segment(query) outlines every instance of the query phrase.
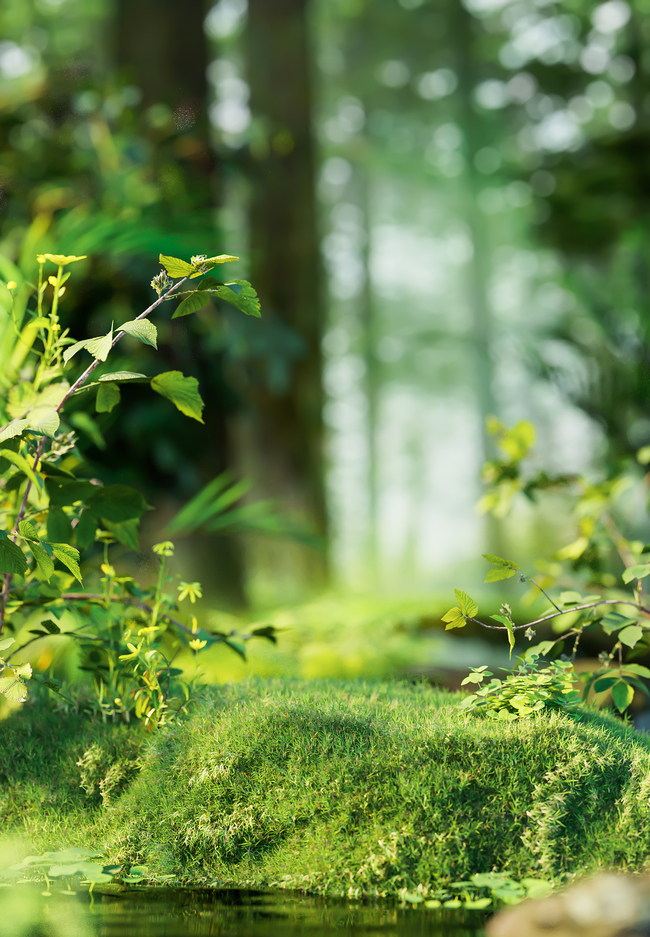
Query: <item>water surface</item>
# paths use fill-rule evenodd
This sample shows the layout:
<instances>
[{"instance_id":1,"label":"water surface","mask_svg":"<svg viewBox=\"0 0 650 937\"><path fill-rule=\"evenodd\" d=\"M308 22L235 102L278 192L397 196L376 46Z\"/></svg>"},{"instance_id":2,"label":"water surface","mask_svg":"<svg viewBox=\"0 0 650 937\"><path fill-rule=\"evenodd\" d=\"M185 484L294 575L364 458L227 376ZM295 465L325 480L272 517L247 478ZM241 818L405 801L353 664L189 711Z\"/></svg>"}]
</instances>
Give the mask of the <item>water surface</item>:
<instances>
[{"instance_id":1,"label":"water surface","mask_svg":"<svg viewBox=\"0 0 650 937\"><path fill-rule=\"evenodd\" d=\"M0 888L0 936L5 937L327 937L355 935L372 937L483 937L486 915L476 912L397 907L388 903L369 903L308 897L293 893L230 889L226 890L152 889L117 890L89 896L87 890L77 889L77 894L52 893L51 897L42 897L43 885Z\"/></svg>"}]
</instances>

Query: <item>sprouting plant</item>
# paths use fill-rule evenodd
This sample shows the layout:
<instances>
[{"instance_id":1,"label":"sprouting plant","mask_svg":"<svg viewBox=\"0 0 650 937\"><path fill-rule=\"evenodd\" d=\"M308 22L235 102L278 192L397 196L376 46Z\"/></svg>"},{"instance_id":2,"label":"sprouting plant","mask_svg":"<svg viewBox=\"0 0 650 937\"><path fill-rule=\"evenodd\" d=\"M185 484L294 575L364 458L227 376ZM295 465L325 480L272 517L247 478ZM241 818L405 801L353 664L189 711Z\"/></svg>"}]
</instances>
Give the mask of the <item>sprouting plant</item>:
<instances>
[{"instance_id":1,"label":"sprouting plant","mask_svg":"<svg viewBox=\"0 0 650 937\"><path fill-rule=\"evenodd\" d=\"M156 349L158 331L149 316L163 304L181 297L172 319L200 310L212 297L227 302L248 315L260 316L259 300L249 282L235 279L225 282L206 274L237 257L198 255L187 261L160 255L163 270L151 281L158 298L134 319L115 325L104 335L75 341L62 323L61 314L72 266L86 258L46 253L38 256L39 271L37 284L22 279L20 271L0 289L0 422L0 505L0 636L6 627L17 636L35 609L42 619L26 641L0 637L0 652L12 646L12 654L0 660L0 693L16 703L24 699L31 666L11 661L40 639L71 635L81 642L85 669L92 673L102 715L133 715L157 726L169 717L174 684L181 671L172 667L173 657L183 642L194 652L220 640L242 655L241 640L256 636L255 632L242 637L199 631L195 617L191 626L173 616L179 602L189 597L191 604L202 594L199 583L183 583L178 599L166 592L166 559L173 551L172 543L159 545L160 568L157 584L152 590L142 589L130 576L118 576L109 558L108 546L117 542L138 549L138 521L149 507L139 492L125 485L105 485L93 478L76 447L75 428L100 436L86 402L93 400L96 413L110 412L120 403L120 384L145 381L186 416L201 422L203 406L196 379L173 370L152 376L128 371L111 371L104 367L113 348L127 334ZM81 563L82 553L94 543L104 544L99 591L84 590ZM72 379L66 377L82 352L93 360ZM67 418L66 404L74 397L86 406ZM53 677L36 676L43 685L60 693L61 687ZM78 622L73 632L63 625L64 614ZM264 628L259 635L273 640L272 629ZM45 272L53 264L56 274Z\"/></svg>"},{"instance_id":2,"label":"sprouting plant","mask_svg":"<svg viewBox=\"0 0 650 937\"><path fill-rule=\"evenodd\" d=\"M529 454L535 438L534 427L523 422L508 431L494 418L489 425L506 458L488 463L484 474L491 487L482 501L483 508L504 516L517 493L532 499L548 488L560 488L572 492L580 535L555 553L553 575L549 563L541 576L533 577L523 572L517 563L489 553L483 556L492 566L484 581L497 582L516 577L548 602L548 607L534 619L519 625L515 623L509 605L503 604L499 614L489 616L499 624L492 625L478 618L478 605L467 593L455 588L457 604L443 616L447 629L463 627L469 622L506 632L511 655L515 645L515 632L523 630L528 641L535 637L536 629L555 621L556 636L529 647L522 667L529 669L503 681L495 681L477 693L477 702L463 701L465 709L496 708L494 700L504 701L513 713L511 690L523 677L531 684L531 666L535 668L534 682L550 687L556 685L555 708L575 708L575 698L567 687L577 679L573 665L583 633L599 628L613 646L599 656L600 667L580 676L585 682L583 701L593 694L609 692L616 708L622 713L630 706L636 689L650 696L644 680L650 678L650 669L632 661L650 647L650 602L644 596L644 579L650 575L650 546L625 534L620 526L638 524L640 512L639 499L632 497L635 486L645 492L648 476L639 480L632 467L620 470L598 484L577 476L524 473L521 463ZM537 658L561 652L566 642L572 642L568 660L551 662L545 669L538 669ZM482 683L484 667L473 671L466 683ZM650 463L650 447L637 453L638 465ZM565 588L580 573L584 574L578 588ZM633 507L633 518L625 515L624 497ZM527 715L528 704L523 702L519 715ZM557 707L563 698L570 702L569 706ZM569 619L565 628L561 629L561 618ZM553 587L560 584L559 594L553 594ZM566 690L560 690L566 677Z\"/></svg>"}]
</instances>

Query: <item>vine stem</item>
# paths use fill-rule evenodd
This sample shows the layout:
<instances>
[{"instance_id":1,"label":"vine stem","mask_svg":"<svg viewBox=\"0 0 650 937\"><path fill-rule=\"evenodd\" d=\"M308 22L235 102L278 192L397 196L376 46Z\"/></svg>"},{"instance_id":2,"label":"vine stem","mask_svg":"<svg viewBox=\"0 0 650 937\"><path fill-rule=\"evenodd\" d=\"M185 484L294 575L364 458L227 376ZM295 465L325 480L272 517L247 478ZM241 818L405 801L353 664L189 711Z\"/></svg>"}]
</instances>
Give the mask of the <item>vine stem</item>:
<instances>
[{"instance_id":1,"label":"vine stem","mask_svg":"<svg viewBox=\"0 0 650 937\"><path fill-rule=\"evenodd\" d=\"M629 600L617 599L610 599L608 600L601 600L594 602L581 605L575 605L568 609L559 611L530 622L526 624L517 626L513 625L511 630L519 630L537 625L561 616L569 614L575 611L584 610L598 607L602 605L629 605L650 616L650 609L642 605ZM467 616L465 621L470 621L483 627L491 629L508 631L507 627L500 625L493 626L473 617Z\"/></svg>"},{"instance_id":2,"label":"vine stem","mask_svg":"<svg viewBox=\"0 0 650 937\"><path fill-rule=\"evenodd\" d=\"M56 408L58 414L69 399L87 380L100 363L100 359L95 359L69 389ZM140 314L136 317L136 321L144 319L184 284L190 278L187 276L180 279ZM2 635L5 622L6 609L13 577L12 573L5 573L2 590L0 594L0 635ZM10 535L10 539L15 542L20 522L24 519L29 495L32 485L32 481L28 478L20 508L13 528ZM42 436L37 447L33 465L35 472L44 451L47 436ZM112 341L111 350L123 338L126 332L120 330Z\"/></svg>"}]
</instances>

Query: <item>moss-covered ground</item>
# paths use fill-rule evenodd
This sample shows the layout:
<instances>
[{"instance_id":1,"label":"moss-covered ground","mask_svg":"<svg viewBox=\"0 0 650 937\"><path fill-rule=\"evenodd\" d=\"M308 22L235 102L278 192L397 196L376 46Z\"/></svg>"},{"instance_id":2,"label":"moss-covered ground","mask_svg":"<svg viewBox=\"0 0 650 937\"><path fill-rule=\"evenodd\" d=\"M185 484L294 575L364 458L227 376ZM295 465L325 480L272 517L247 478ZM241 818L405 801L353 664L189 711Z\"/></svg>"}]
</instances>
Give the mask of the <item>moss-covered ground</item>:
<instances>
[{"instance_id":1,"label":"moss-covered ground","mask_svg":"<svg viewBox=\"0 0 650 937\"><path fill-rule=\"evenodd\" d=\"M104 847L110 861L147 865L153 873L174 874L182 884L228 884L297 888L325 894L378 895L438 887L483 871L508 871L515 877L561 877L601 867L640 868L650 854L650 740L606 716L588 715L580 722L556 713L508 724L459 713L456 698L423 684L322 681L253 680L210 690L185 719L149 736L138 727L93 724L78 716L25 708L0 725L0 817L3 833L23 836L23 849L38 852L69 846Z\"/></svg>"}]
</instances>

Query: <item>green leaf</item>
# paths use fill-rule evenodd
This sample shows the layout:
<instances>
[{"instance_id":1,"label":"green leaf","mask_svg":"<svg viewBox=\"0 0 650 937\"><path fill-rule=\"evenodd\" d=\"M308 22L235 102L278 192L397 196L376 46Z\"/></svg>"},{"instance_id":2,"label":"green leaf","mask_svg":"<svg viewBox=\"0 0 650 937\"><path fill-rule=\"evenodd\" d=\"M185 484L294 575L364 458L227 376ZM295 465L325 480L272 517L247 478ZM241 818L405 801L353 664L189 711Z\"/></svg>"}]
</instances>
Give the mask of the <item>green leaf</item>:
<instances>
[{"instance_id":1,"label":"green leaf","mask_svg":"<svg viewBox=\"0 0 650 937\"><path fill-rule=\"evenodd\" d=\"M76 548L64 543L52 543L51 545L54 556L65 566L66 566L75 578L82 584L82 580L79 564L79 552Z\"/></svg>"},{"instance_id":2,"label":"green leaf","mask_svg":"<svg viewBox=\"0 0 650 937\"><path fill-rule=\"evenodd\" d=\"M246 314L259 318L261 314L260 302L256 292L248 281L240 280L234 280L215 290L214 293L217 297L227 302Z\"/></svg>"},{"instance_id":3,"label":"green leaf","mask_svg":"<svg viewBox=\"0 0 650 937\"><path fill-rule=\"evenodd\" d=\"M22 537L39 543L40 539L36 530L30 522L22 520L19 524L19 532Z\"/></svg>"},{"instance_id":4,"label":"green leaf","mask_svg":"<svg viewBox=\"0 0 650 937\"><path fill-rule=\"evenodd\" d=\"M138 519L131 519L118 523L113 523L103 518L103 522L110 533L121 543L135 551L139 551L138 526Z\"/></svg>"},{"instance_id":5,"label":"green leaf","mask_svg":"<svg viewBox=\"0 0 650 937\"><path fill-rule=\"evenodd\" d=\"M87 500L88 508L94 516L113 523L121 523L125 521L141 517L150 507L140 492L135 489L125 485L112 485L99 488L94 487L94 495Z\"/></svg>"},{"instance_id":6,"label":"green leaf","mask_svg":"<svg viewBox=\"0 0 650 937\"><path fill-rule=\"evenodd\" d=\"M23 575L27 571L28 567L27 561L20 547L12 541L6 538L6 532L5 535L0 541L0 573L6 573Z\"/></svg>"},{"instance_id":7,"label":"green leaf","mask_svg":"<svg viewBox=\"0 0 650 937\"><path fill-rule=\"evenodd\" d=\"M69 542L72 535L72 528L70 519L62 509L50 507L47 516L46 527L47 525L47 537L48 541L63 542Z\"/></svg>"},{"instance_id":8,"label":"green leaf","mask_svg":"<svg viewBox=\"0 0 650 937\"><path fill-rule=\"evenodd\" d=\"M45 486L50 499L50 505L56 507L69 506L81 501L85 501L93 496L97 490L97 486L85 481L69 481L56 477L47 477L45 481Z\"/></svg>"},{"instance_id":9,"label":"green leaf","mask_svg":"<svg viewBox=\"0 0 650 937\"><path fill-rule=\"evenodd\" d=\"M602 628L608 635L620 629L631 625L635 625L638 619L633 619L614 611L610 611L602 618L601 623Z\"/></svg>"},{"instance_id":10,"label":"green leaf","mask_svg":"<svg viewBox=\"0 0 650 937\"><path fill-rule=\"evenodd\" d=\"M210 295L201 287L193 292L181 302L174 312L171 318L174 319L185 316L203 309L210 301Z\"/></svg>"},{"instance_id":11,"label":"green leaf","mask_svg":"<svg viewBox=\"0 0 650 937\"><path fill-rule=\"evenodd\" d=\"M521 569L518 565L512 561L504 559L495 555L491 554L482 554L482 557L494 565L502 567L507 567L511 569L516 570Z\"/></svg>"},{"instance_id":12,"label":"green leaf","mask_svg":"<svg viewBox=\"0 0 650 937\"><path fill-rule=\"evenodd\" d=\"M624 681L621 680L614 685L612 689L612 698L617 708L621 713L629 706L633 699L634 695L633 687Z\"/></svg>"},{"instance_id":13,"label":"green leaf","mask_svg":"<svg viewBox=\"0 0 650 937\"><path fill-rule=\"evenodd\" d=\"M485 577L485 583L498 581L508 579L512 577L516 574L517 570L507 567L501 567L490 570Z\"/></svg>"},{"instance_id":14,"label":"green leaf","mask_svg":"<svg viewBox=\"0 0 650 937\"><path fill-rule=\"evenodd\" d=\"M37 564L42 578L49 582L50 579L54 572L54 564L52 559L49 555L44 546L39 543L29 542L28 548Z\"/></svg>"},{"instance_id":15,"label":"green leaf","mask_svg":"<svg viewBox=\"0 0 650 937\"><path fill-rule=\"evenodd\" d=\"M203 402L198 392L198 381L192 377L185 377L180 371L170 371L157 375L151 382L151 387L158 393L171 400L182 413L203 423L202 415Z\"/></svg>"},{"instance_id":16,"label":"green leaf","mask_svg":"<svg viewBox=\"0 0 650 937\"><path fill-rule=\"evenodd\" d=\"M23 456L6 448L0 449L0 456L13 464L23 472L36 486L39 491L42 487L42 480L36 476L32 468Z\"/></svg>"},{"instance_id":17,"label":"green leaf","mask_svg":"<svg viewBox=\"0 0 650 937\"><path fill-rule=\"evenodd\" d=\"M210 257L204 262L211 265L223 264L221 263L231 262L239 260L239 257L225 254L223 254Z\"/></svg>"},{"instance_id":18,"label":"green leaf","mask_svg":"<svg viewBox=\"0 0 650 937\"><path fill-rule=\"evenodd\" d=\"M3 673L7 675L0 676L0 694L2 694L9 700L13 702L21 702L26 700L27 696L26 687L16 672L16 668L8 667Z\"/></svg>"},{"instance_id":19,"label":"green leaf","mask_svg":"<svg viewBox=\"0 0 650 937\"><path fill-rule=\"evenodd\" d=\"M117 371L101 375L98 379L99 382L119 381L124 382L132 381L137 382L148 381L149 377L146 375L138 372L124 371Z\"/></svg>"},{"instance_id":20,"label":"green leaf","mask_svg":"<svg viewBox=\"0 0 650 937\"><path fill-rule=\"evenodd\" d=\"M102 383L98 389L96 399L96 412L110 412L120 401L120 390L116 383Z\"/></svg>"},{"instance_id":21,"label":"green leaf","mask_svg":"<svg viewBox=\"0 0 650 937\"><path fill-rule=\"evenodd\" d=\"M74 529L76 539L76 543L79 550L85 550L95 541L97 526L97 519L91 510L86 509L81 514L78 523Z\"/></svg>"},{"instance_id":22,"label":"green leaf","mask_svg":"<svg viewBox=\"0 0 650 937\"><path fill-rule=\"evenodd\" d=\"M29 421L25 419L14 419L3 428L0 432L0 442L19 436L22 434L29 424Z\"/></svg>"},{"instance_id":23,"label":"green leaf","mask_svg":"<svg viewBox=\"0 0 650 937\"><path fill-rule=\"evenodd\" d=\"M631 582L634 579L641 579L650 574L650 564L637 564L639 565L634 565L628 568L624 571L622 576L623 580L626 584Z\"/></svg>"},{"instance_id":24,"label":"green leaf","mask_svg":"<svg viewBox=\"0 0 650 937\"><path fill-rule=\"evenodd\" d=\"M473 617L478 613L478 605L469 595L461 590L454 588L454 592L461 612L464 616Z\"/></svg>"},{"instance_id":25,"label":"green leaf","mask_svg":"<svg viewBox=\"0 0 650 937\"><path fill-rule=\"evenodd\" d=\"M644 633L643 629L637 625L631 625L619 631L617 636L619 641L623 644L631 648L633 648L637 642L641 639Z\"/></svg>"},{"instance_id":26,"label":"green leaf","mask_svg":"<svg viewBox=\"0 0 650 937\"><path fill-rule=\"evenodd\" d=\"M77 411L68 417L69 421L73 427L85 433L99 449L106 449L106 443L102 434L96 422L84 411Z\"/></svg>"},{"instance_id":27,"label":"green leaf","mask_svg":"<svg viewBox=\"0 0 650 937\"><path fill-rule=\"evenodd\" d=\"M160 264L164 267L169 276L173 278L179 278L189 276L195 271L190 263L177 258L160 254L159 259Z\"/></svg>"},{"instance_id":28,"label":"green leaf","mask_svg":"<svg viewBox=\"0 0 650 937\"><path fill-rule=\"evenodd\" d=\"M155 325L147 319L140 319L125 322L118 326L118 330L123 331L144 343L157 349L157 329Z\"/></svg>"},{"instance_id":29,"label":"green leaf","mask_svg":"<svg viewBox=\"0 0 650 937\"><path fill-rule=\"evenodd\" d=\"M464 627L466 623L465 618L459 608L455 607L447 612L442 618L442 621L447 622L445 631L450 629Z\"/></svg>"},{"instance_id":30,"label":"green leaf","mask_svg":"<svg viewBox=\"0 0 650 937\"><path fill-rule=\"evenodd\" d=\"M560 599L559 601L561 605L571 605L584 604L585 599L578 591L565 591L560 594Z\"/></svg>"},{"instance_id":31,"label":"green leaf","mask_svg":"<svg viewBox=\"0 0 650 937\"><path fill-rule=\"evenodd\" d=\"M598 693L604 692L608 690L617 682L618 678L613 676L608 676L599 679L595 681L593 687L595 692Z\"/></svg>"},{"instance_id":32,"label":"green leaf","mask_svg":"<svg viewBox=\"0 0 650 937\"><path fill-rule=\"evenodd\" d=\"M113 328L106 335L80 341L68 347L63 354L65 365L80 350L85 349L98 360L105 361L112 347L113 335Z\"/></svg>"},{"instance_id":33,"label":"green leaf","mask_svg":"<svg viewBox=\"0 0 650 937\"><path fill-rule=\"evenodd\" d=\"M0 651L7 650L11 645L15 643L15 638L9 637L11 638L0 638Z\"/></svg>"},{"instance_id":34,"label":"green leaf","mask_svg":"<svg viewBox=\"0 0 650 937\"><path fill-rule=\"evenodd\" d=\"M644 666L636 664L628 664L626 663L622 669L626 672L630 672L638 676L648 678L650 679L650 669Z\"/></svg>"},{"instance_id":35,"label":"green leaf","mask_svg":"<svg viewBox=\"0 0 650 937\"><path fill-rule=\"evenodd\" d=\"M60 424L59 414L55 409L39 407L35 407L33 411L30 413L27 421L29 429L36 434L43 435L54 438L58 429Z\"/></svg>"}]
</instances>

